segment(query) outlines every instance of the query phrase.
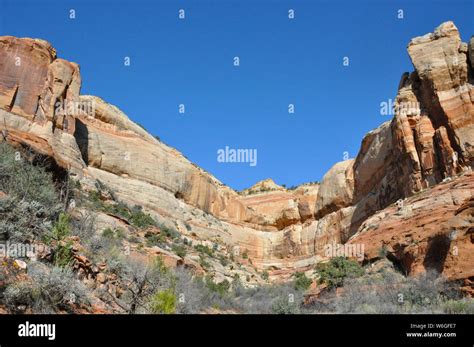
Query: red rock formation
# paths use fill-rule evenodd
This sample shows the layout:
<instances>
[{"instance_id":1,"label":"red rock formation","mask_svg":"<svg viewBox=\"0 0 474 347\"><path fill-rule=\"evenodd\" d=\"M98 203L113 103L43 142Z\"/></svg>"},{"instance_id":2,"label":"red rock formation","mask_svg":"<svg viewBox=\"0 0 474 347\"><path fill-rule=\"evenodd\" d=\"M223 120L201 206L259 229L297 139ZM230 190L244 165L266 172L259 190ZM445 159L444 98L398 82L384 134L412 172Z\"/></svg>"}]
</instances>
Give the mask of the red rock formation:
<instances>
[{"instance_id":1,"label":"red rock formation","mask_svg":"<svg viewBox=\"0 0 474 347\"><path fill-rule=\"evenodd\" d=\"M405 200L402 206L392 205L380 211L367 219L361 226L358 232L349 240L349 244L364 244L366 261L372 261L384 257L384 251L390 259L401 266L408 275L415 275L427 270L434 269L444 274L447 278L455 280L474 277L474 173L468 173L449 182L440 184L421 193Z\"/></svg>"},{"instance_id":2,"label":"red rock formation","mask_svg":"<svg viewBox=\"0 0 474 347\"><path fill-rule=\"evenodd\" d=\"M324 246L329 243L367 242L367 259L372 259L381 241L393 246L391 253L411 274L426 267L424 261L431 262L430 243L437 237L440 226L457 228L464 236L457 239L459 249L468 252L471 248L468 233L461 224L470 219L468 209L458 210L465 201L465 193L451 192L459 184L470 194L473 183L470 174L456 177L474 166L474 135L473 40L467 45L462 43L455 24L448 22L438 27L433 33L413 39L407 49L416 71L402 75L395 103L395 117L365 136L356 159L338 163L325 175L320 185L304 185L295 190L287 190L271 181L263 181L256 185L252 194L247 191L239 194L190 162L174 149L160 142L132 121L117 108L96 97L79 95L81 80L78 65L57 58L55 51L47 41L0 36L0 125L3 131L0 139L27 146L54 159L85 186L92 188L98 180L108 186L124 203L142 205L160 221L172 221L181 233L218 241L230 249L237 247L246 252L256 268L270 268L274 273L284 275L299 269L306 269L324 256ZM392 203L421 192L423 199L423 208L405 220L398 220ZM472 257L454 260L447 255L442 271L453 279L473 276L467 269L472 262ZM423 242L426 248L416 248L400 239L413 228L412 237ZM387 216L387 222L374 223L373 218ZM451 177L452 185L440 184L444 180ZM418 208L416 199L411 202L414 212ZM435 212L429 215L431 204Z\"/></svg>"}]
</instances>

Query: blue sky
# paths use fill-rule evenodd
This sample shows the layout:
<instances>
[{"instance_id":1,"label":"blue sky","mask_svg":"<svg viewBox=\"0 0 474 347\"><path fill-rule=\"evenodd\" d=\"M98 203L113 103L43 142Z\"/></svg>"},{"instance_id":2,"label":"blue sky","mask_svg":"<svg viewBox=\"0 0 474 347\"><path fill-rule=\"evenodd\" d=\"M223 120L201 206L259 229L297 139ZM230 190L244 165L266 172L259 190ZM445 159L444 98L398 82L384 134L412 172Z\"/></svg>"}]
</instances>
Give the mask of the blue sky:
<instances>
[{"instance_id":1,"label":"blue sky","mask_svg":"<svg viewBox=\"0 0 474 347\"><path fill-rule=\"evenodd\" d=\"M380 114L380 103L394 97L402 73L413 69L405 49L410 38L430 32L443 21L454 20L465 42L474 32L474 1L388 1L249 0L74 1L50 1L0 0L0 35L43 38L52 43L59 57L80 63L83 82L82 93L96 95L119 107L131 118L229 186L240 190L268 177L288 186L321 179L325 172L348 152L351 158L357 154L364 134L391 118ZM218 163L217 151L226 147L258 150L258 164L253 167L245 163ZM178 9L185 9L185 21L178 18ZM288 20L288 9L295 9L295 19ZM295 114L288 114L288 104L295 104ZM185 104L185 115L178 112L178 104ZM234 56L240 57L240 67L233 66ZM75 20L69 18L69 9L77 11ZM131 57L131 66L124 66L125 56ZM398 9L403 9L404 19L397 19ZM349 66L343 66L343 57L349 57Z\"/></svg>"}]
</instances>

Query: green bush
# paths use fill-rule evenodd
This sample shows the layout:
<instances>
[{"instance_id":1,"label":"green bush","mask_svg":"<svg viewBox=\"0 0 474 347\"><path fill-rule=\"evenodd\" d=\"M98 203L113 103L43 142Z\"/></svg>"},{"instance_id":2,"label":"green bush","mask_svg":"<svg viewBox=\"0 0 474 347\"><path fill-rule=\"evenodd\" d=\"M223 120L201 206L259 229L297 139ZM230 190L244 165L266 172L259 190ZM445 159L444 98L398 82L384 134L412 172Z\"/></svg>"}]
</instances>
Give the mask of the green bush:
<instances>
[{"instance_id":1,"label":"green bush","mask_svg":"<svg viewBox=\"0 0 474 347\"><path fill-rule=\"evenodd\" d=\"M205 245L204 245L199 244L195 246L196 251L200 252L201 253L205 254L213 258L214 252L212 249Z\"/></svg>"},{"instance_id":2,"label":"green bush","mask_svg":"<svg viewBox=\"0 0 474 347\"><path fill-rule=\"evenodd\" d=\"M97 191L89 191L88 194L89 201L91 202L93 208L99 210L103 210L105 209L105 205L104 203L101 199L101 194Z\"/></svg>"},{"instance_id":3,"label":"green bush","mask_svg":"<svg viewBox=\"0 0 474 347\"><path fill-rule=\"evenodd\" d=\"M54 246L53 253L53 261L56 266L61 267L65 267L71 264L73 260L72 241L66 239L71 233L71 229L69 216L65 213L61 213L57 221L54 225L50 234L45 237L47 241Z\"/></svg>"},{"instance_id":4,"label":"green bush","mask_svg":"<svg viewBox=\"0 0 474 347\"><path fill-rule=\"evenodd\" d=\"M150 226L157 226L155 221L148 213L144 213L141 206L135 206L130 209L127 205L120 201L116 201L115 203L107 204L101 199L101 193L98 191L91 191L88 193L89 199L92 205L92 208L111 214L116 215L128 221L129 223L138 228L144 228Z\"/></svg>"},{"instance_id":5,"label":"green bush","mask_svg":"<svg viewBox=\"0 0 474 347\"><path fill-rule=\"evenodd\" d=\"M113 230L111 228L107 228L102 231L102 236L106 238L114 238L115 234Z\"/></svg>"},{"instance_id":6,"label":"green bush","mask_svg":"<svg viewBox=\"0 0 474 347\"><path fill-rule=\"evenodd\" d=\"M172 289L168 289L159 291L152 296L151 301L150 309L152 313L165 314L172 314L176 312L177 299L175 294Z\"/></svg>"},{"instance_id":7,"label":"green bush","mask_svg":"<svg viewBox=\"0 0 474 347\"><path fill-rule=\"evenodd\" d=\"M294 283L295 289L303 291L306 291L310 286L312 282L312 280L306 276L304 272L298 272L294 274L295 279Z\"/></svg>"},{"instance_id":8,"label":"green bush","mask_svg":"<svg viewBox=\"0 0 474 347\"><path fill-rule=\"evenodd\" d=\"M155 220L148 214L147 214L143 212L141 207L137 206L136 206L131 210L130 215L130 220L131 224L138 228L144 228L150 226L155 226L156 224Z\"/></svg>"},{"instance_id":9,"label":"green bush","mask_svg":"<svg viewBox=\"0 0 474 347\"><path fill-rule=\"evenodd\" d=\"M58 197L51 173L47 172L45 166L31 164L27 159L22 156L10 146L4 143L0 143L0 190L9 195L16 196L21 200L30 201L35 201L44 206L49 207L55 207L58 202Z\"/></svg>"},{"instance_id":10,"label":"green bush","mask_svg":"<svg viewBox=\"0 0 474 347\"><path fill-rule=\"evenodd\" d=\"M48 232L52 226L52 221L56 219L61 209L57 192L51 174L47 172L46 166L34 165L5 143L0 143L0 191L6 193L6 197L0 198L0 239L24 243L34 240Z\"/></svg>"},{"instance_id":11,"label":"green bush","mask_svg":"<svg viewBox=\"0 0 474 347\"><path fill-rule=\"evenodd\" d=\"M159 246L163 244L165 242L165 238L164 236L160 234L161 235L150 233L146 233L145 236L147 246L151 247L155 246Z\"/></svg>"},{"instance_id":12,"label":"green bush","mask_svg":"<svg viewBox=\"0 0 474 347\"><path fill-rule=\"evenodd\" d=\"M160 228L161 234L171 239L176 239L180 237L180 233L177 231L171 228L169 228L163 225L161 225Z\"/></svg>"},{"instance_id":13,"label":"green bush","mask_svg":"<svg viewBox=\"0 0 474 347\"><path fill-rule=\"evenodd\" d=\"M199 254L199 263L203 269L209 269L211 266L211 264L206 260L204 255L203 254Z\"/></svg>"},{"instance_id":14,"label":"green bush","mask_svg":"<svg viewBox=\"0 0 474 347\"><path fill-rule=\"evenodd\" d=\"M172 249L173 252L180 257L183 258L186 256L187 252L186 247L182 245L177 244L173 244Z\"/></svg>"},{"instance_id":15,"label":"green bush","mask_svg":"<svg viewBox=\"0 0 474 347\"><path fill-rule=\"evenodd\" d=\"M296 314L300 312L299 307L295 302L293 302L288 298L279 298L273 303L272 308L272 313L277 314Z\"/></svg>"},{"instance_id":16,"label":"green bush","mask_svg":"<svg viewBox=\"0 0 474 347\"><path fill-rule=\"evenodd\" d=\"M342 286L345 279L348 278L355 278L360 276L364 274L364 270L356 261L342 257L334 257L336 258L331 258L329 262L325 263L319 263L316 268L316 273L320 276L319 283L323 283L327 285L332 288L338 287Z\"/></svg>"},{"instance_id":17,"label":"green bush","mask_svg":"<svg viewBox=\"0 0 474 347\"><path fill-rule=\"evenodd\" d=\"M228 293L231 286L231 283L226 279L223 281L218 283L214 282L214 281L213 277L208 275L205 280L206 286L212 291L217 293L221 296L223 296Z\"/></svg>"},{"instance_id":18,"label":"green bush","mask_svg":"<svg viewBox=\"0 0 474 347\"><path fill-rule=\"evenodd\" d=\"M109 239L113 239L122 240L125 236L123 229L120 228L112 230L112 229L108 227L102 231L102 236L105 238Z\"/></svg>"}]
</instances>

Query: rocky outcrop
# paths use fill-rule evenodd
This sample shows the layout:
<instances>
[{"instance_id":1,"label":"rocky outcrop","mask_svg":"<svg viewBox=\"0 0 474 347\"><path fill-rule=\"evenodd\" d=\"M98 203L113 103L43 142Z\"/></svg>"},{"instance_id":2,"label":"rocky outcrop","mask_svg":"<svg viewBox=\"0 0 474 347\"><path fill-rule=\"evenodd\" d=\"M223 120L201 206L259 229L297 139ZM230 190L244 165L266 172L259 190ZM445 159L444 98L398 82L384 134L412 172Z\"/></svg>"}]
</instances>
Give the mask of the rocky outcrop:
<instances>
[{"instance_id":1,"label":"rocky outcrop","mask_svg":"<svg viewBox=\"0 0 474 347\"><path fill-rule=\"evenodd\" d=\"M474 129L474 94L473 87L469 82L467 56L467 46L462 44L458 30L452 22L446 22L441 25L432 33L412 40L408 46L408 51L416 71L416 76L419 80L418 97L425 111L429 116L435 129L445 126L452 147L458 154L460 163L471 163L474 153L473 133Z\"/></svg>"},{"instance_id":2,"label":"rocky outcrop","mask_svg":"<svg viewBox=\"0 0 474 347\"><path fill-rule=\"evenodd\" d=\"M469 45L462 43L457 29L451 21L435 29L434 33L413 39L407 49L416 71L403 74L395 101L395 117L366 135L356 158L335 164L326 174L320 184L308 184L289 190L268 179L240 193L224 185L211 175L192 163L176 150L166 145L137 125L116 107L97 97L80 95L81 78L78 65L59 59L50 44L42 40L0 36L0 140L27 147L52 158L86 189L94 189L99 183L108 187L125 204L142 206L161 223L172 224L182 235L213 241L248 257L240 257L241 262L250 261L258 269L268 269L271 276L288 276L296 270L307 269L325 257L324 246L331 243L359 242L367 243L366 261L370 261L383 241L390 249L391 257L402 263L408 273L415 273L431 262L430 244L442 225L443 230L451 228L458 230L458 248L466 252L470 250L468 231L462 221L470 221L469 208L463 208L473 183L469 171L473 168L474 144L474 105L472 38ZM468 270L456 272L448 269L466 269L472 260L468 257L467 263L447 257L443 265L435 265L453 279L473 276ZM393 203L408 198L413 207L411 217L400 220ZM425 246L420 249L403 243L400 237L410 231L410 222L416 230L411 234ZM416 193L424 199L422 204L414 197ZM430 203L436 213L428 215ZM452 180L452 184L443 184L447 180Z\"/></svg>"},{"instance_id":3,"label":"rocky outcrop","mask_svg":"<svg viewBox=\"0 0 474 347\"><path fill-rule=\"evenodd\" d=\"M80 91L81 81L78 65L61 59L56 59L56 52L48 42L36 39L20 39L6 36L0 38L0 72L2 76L0 83L0 103L4 109L41 124L51 122L53 127L62 129L69 133L74 133L74 122L69 113L68 107L72 107L77 103Z\"/></svg>"},{"instance_id":4,"label":"rocky outcrop","mask_svg":"<svg viewBox=\"0 0 474 347\"><path fill-rule=\"evenodd\" d=\"M258 183L250 188L241 192L241 196L238 201L243 204L248 212L244 221L257 226L265 230L280 230L293 224L302 223L308 220L313 219L315 202L318 196L319 184L308 184L302 185L292 190L288 190L281 186L276 185L271 178Z\"/></svg>"},{"instance_id":5,"label":"rocky outcrop","mask_svg":"<svg viewBox=\"0 0 474 347\"><path fill-rule=\"evenodd\" d=\"M468 79L469 72L465 47L460 40L459 33L452 22L446 22L438 27L435 32L412 40L408 46L408 51L416 71L402 76L395 104L395 118L366 135L354 164L354 198L353 203L359 215L359 222L395 201L440 183L444 179L473 167L472 142L474 138L474 128L473 88ZM352 229L358 226L358 222L354 221Z\"/></svg>"},{"instance_id":6,"label":"rocky outcrop","mask_svg":"<svg viewBox=\"0 0 474 347\"><path fill-rule=\"evenodd\" d=\"M349 244L364 244L366 261L372 262L380 258L387 257L409 275L416 275L427 270L435 270L442 273L448 278L455 280L469 278L474 276L474 174L468 173L454 180L440 184L419 194L384 209L365 220L356 234L349 240Z\"/></svg>"},{"instance_id":7,"label":"rocky outcrop","mask_svg":"<svg viewBox=\"0 0 474 347\"><path fill-rule=\"evenodd\" d=\"M334 165L324 176L319 189L315 210L316 217L319 218L329 213L350 205L352 202L354 186L353 168L354 160L345 160L347 161L340 162Z\"/></svg>"}]
</instances>

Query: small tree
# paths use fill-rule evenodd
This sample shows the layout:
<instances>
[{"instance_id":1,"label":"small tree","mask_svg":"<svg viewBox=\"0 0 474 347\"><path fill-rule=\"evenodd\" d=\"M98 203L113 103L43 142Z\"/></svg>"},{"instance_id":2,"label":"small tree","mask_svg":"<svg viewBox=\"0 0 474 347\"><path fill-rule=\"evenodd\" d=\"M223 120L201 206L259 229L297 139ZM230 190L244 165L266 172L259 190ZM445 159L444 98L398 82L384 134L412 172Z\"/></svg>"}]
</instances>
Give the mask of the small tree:
<instances>
[{"instance_id":1,"label":"small tree","mask_svg":"<svg viewBox=\"0 0 474 347\"><path fill-rule=\"evenodd\" d=\"M294 274L295 280L294 285L296 290L306 291L310 286L312 282L312 280L306 276L304 272L298 272Z\"/></svg>"},{"instance_id":2,"label":"small tree","mask_svg":"<svg viewBox=\"0 0 474 347\"><path fill-rule=\"evenodd\" d=\"M59 216L58 221L54 225L51 232L47 237L47 241L54 245L53 254L53 261L55 266L61 267L65 267L71 264L73 260L72 241L66 240L68 236L70 236L71 231L69 215L62 213Z\"/></svg>"},{"instance_id":3,"label":"small tree","mask_svg":"<svg viewBox=\"0 0 474 347\"><path fill-rule=\"evenodd\" d=\"M126 293L120 300L112 296L113 300L129 314L134 314L140 311L145 311L151 300L153 295L163 288L174 286L172 276L159 256L155 260L148 263L136 259L130 259L124 266L124 273L121 275L125 283Z\"/></svg>"},{"instance_id":4,"label":"small tree","mask_svg":"<svg viewBox=\"0 0 474 347\"><path fill-rule=\"evenodd\" d=\"M333 288L342 286L345 279L358 277L364 274L364 270L356 261L348 259L344 257L334 257L336 258L331 258L329 262L325 263L319 263L316 268L315 272L320 276L319 283L323 283L328 285L329 287Z\"/></svg>"},{"instance_id":5,"label":"small tree","mask_svg":"<svg viewBox=\"0 0 474 347\"><path fill-rule=\"evenodd\" d=\"M159 291L154 294L151 299L150 308L151 312L154 313L167 314L171 314L175 313L176 309L177 299L175 294L172 289L168 289Z\"/></svg>"}]
</instances>

